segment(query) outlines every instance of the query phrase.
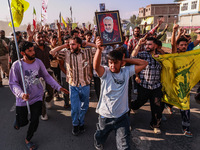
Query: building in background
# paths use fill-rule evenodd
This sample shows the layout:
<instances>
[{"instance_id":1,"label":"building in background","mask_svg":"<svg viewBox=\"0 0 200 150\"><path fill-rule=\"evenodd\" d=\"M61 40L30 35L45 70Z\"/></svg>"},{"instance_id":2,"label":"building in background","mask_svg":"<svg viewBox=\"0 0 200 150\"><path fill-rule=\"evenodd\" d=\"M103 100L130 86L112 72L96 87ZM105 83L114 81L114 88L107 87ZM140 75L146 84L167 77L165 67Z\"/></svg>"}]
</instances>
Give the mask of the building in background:
<instances>
[{"instance_id":1,"label":"building in background","mask_svg":"<svg viewBox=\"0 0 200 150\"><path fill-rule=\"evenodd\" d=\"M164 29L164 28L167 22L169 24L174 22L174 20L178 21L179 7L180 4L178 3L175 3L171 4L152 4L148 5L144 8L145 7L139 8L139 18L143 19L142 20L140 26L142 30L145 23L146 21L147 23L146 31L151 29L157 24L157 20L160 18L164 17L165 21L160 27L160 29Z\"/></svg>"},{"instance_id":2,"label":"building in background","mask_svg":"<svg viewBox=\"0 0 200 150\"><path fill-rule=\"evenodd\" d=\"M179 25L184 28L190 31L188 32L190 33L194 30L200 28L200 0L181 0L183 1L179 1L180 5L179 20Z\"/></svg>"}]
</instances>

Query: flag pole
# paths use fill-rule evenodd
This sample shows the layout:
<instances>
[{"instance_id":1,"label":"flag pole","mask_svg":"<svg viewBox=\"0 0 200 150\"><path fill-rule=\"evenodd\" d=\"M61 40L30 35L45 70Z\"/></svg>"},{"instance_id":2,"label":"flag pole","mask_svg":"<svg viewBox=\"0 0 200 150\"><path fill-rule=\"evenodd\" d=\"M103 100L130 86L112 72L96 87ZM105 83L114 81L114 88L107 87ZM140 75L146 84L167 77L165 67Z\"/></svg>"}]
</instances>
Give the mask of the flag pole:
<instances>
[{"instance_id":1,"label":"flag pole","mask_svg":"<svg viewBox=\"0 0 200 150\"><path fill-rule=\"evenodd\" d=\"M22 64L20 58L19 52L18 45L16 37L15 28L14 26L12 13L11 9L10 0L8 0L8 3L10 12L11 20L13 31L14 39L17 53L18 61L20 69L21 76L23 85L24 93L27 94L27 90L26 90L24 77L22 68ZM26 103L28 111L29 119L30 117L30 108L29 103L27 100Z\"/></svg>"}]
</instances>

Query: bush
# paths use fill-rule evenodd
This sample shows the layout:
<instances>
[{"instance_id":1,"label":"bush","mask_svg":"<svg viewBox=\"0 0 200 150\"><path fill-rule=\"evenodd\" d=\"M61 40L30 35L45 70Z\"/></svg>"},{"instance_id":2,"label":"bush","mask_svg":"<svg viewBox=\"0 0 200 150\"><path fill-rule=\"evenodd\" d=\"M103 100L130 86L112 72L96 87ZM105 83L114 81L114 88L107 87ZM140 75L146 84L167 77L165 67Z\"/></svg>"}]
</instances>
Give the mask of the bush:
<instances>
[{"instance_id":1,"label":"bush","mask_svg":"<svg viewBox=\"0 0 200 150\"><path fill-rule=\"evenodd\" d=\"M197 38L197 34L195 32L191 32L190 37L191 35L192 42L194 42Z\"/></svg>"},{"instance_id":2,"label":"bush","mask_svg":"<svg viewBox=\"0 0 200 150\"><path fill-rule=\"evenodd\" d=\"M167 38L166 32L160 39L160 40L165 42L166 40L166 36Z\"/></svg>"}]
</instances>

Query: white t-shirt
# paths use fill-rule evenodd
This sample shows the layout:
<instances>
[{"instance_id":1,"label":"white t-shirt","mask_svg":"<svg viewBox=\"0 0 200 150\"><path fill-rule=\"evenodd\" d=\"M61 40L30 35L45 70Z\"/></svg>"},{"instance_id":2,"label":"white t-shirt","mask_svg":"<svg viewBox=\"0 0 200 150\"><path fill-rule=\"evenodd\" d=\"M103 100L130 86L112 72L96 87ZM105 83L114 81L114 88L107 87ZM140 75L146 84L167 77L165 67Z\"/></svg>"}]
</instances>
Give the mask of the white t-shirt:
<instances>
[{"instance_id":1,"label":"white t-shirt","mask_svg":"<svg viewBox=\"0 0 200 150\"><path fill-rule=\"evenodd\" d=\"M101 88L99 101L97 106L96 111L98 113L102 116L108 118L118 118L123 115L127 112L129 111L128 102L128 90L129 78L135 74L135 65L131 65L131 66L122 67L119 73L112 73L109 69L109 67L104 66L105 70L104 74L103 75L100 79L101 79Z\"/></svg>"}]
</instances>

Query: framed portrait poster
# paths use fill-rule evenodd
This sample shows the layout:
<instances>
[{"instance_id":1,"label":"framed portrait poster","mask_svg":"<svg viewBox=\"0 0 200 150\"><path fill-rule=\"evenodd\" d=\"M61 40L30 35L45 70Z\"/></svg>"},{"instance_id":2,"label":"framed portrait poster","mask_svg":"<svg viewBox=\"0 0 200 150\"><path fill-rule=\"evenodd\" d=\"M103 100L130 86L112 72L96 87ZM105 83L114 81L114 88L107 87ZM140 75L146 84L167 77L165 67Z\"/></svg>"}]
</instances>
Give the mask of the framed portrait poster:
<instances>
[{"instance_id":1,"label":"framed portrait poster","mask_svg":"<svg viewBox=\"0 0 200 150\"><path fill-rule=\"evenodd\" d=\"M119 11L108 11L104 12L97 12L95 13L97 24L98 31L99 35L101 38L103 42L103 45L106 45L119 44L123 42L122 37L121 23L120 20Z\"/></svg>"}]
</instances>

